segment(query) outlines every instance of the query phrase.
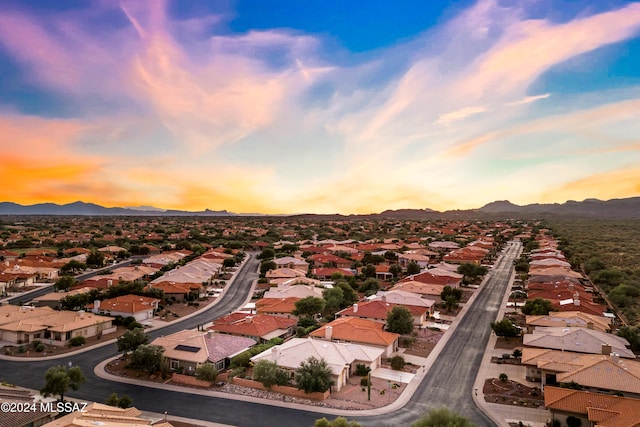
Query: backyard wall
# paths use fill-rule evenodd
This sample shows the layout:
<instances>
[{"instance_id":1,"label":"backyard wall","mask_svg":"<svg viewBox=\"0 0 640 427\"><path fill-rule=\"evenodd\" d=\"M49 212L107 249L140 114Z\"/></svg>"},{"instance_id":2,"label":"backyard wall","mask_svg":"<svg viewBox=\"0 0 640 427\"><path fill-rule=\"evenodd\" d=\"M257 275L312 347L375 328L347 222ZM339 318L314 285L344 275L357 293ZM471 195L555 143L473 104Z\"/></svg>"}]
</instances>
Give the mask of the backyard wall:
<instances>
[{"instance_id":1,"label":"backyard wall","mask_svg":"<svg viewBox=\"0 0 640 427\"><path fill-rule=\"evenodd\" d=\"M307 393L294 387L286 386L281 386L273 385L270 390L276 392L295 397L316 400L326 400L330 394L329 390L323 393L317 392L307 394ZM242 378L234 377L230 382L237 385L247 387L264 390L267 389L259 382Z\"/></svg>"}]
</instances>

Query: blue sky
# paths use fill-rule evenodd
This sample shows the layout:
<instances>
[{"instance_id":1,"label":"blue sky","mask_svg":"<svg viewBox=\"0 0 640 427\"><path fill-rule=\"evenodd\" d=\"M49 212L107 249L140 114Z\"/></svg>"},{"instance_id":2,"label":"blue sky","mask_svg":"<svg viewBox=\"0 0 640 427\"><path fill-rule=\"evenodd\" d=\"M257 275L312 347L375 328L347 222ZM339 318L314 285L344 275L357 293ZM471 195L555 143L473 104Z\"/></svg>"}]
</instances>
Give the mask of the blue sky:
<instances>
[{"instance_id":1,"label":"blue sky","mask_svg":"<svg viewBox=\"0 0 640 427\"><path fill-rule=\"evenodd\" d=\"M169 209L225 209L237 212L290 213L367 213L400 208L465 209L504 199L520 204L640 196L640 3L619 1L492 1L430 2L292 1L102 1L4 1L0 6L0 141L3 151L0 176L10 183L1 190L0 199L21 203L89 201L107 206L152 205Z\"/></svg>"}]
</instances>

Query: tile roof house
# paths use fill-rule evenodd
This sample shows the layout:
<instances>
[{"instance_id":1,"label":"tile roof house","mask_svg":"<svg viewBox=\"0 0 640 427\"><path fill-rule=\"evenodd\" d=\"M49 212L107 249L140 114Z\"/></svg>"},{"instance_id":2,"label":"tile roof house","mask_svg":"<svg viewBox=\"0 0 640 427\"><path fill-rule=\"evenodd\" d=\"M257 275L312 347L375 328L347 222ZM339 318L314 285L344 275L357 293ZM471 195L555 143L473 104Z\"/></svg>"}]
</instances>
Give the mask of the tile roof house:
<instances>
[{"instance_id":1,"label":"tile roof house","mask_svg":"<svg viewBox=\"0 0 640 427\"><path fill-rule=\"evenodd\" d=\"M208 329L218 333L242 336L254 339L259 343L263 343L268 341L273 338L287 338L293 334L297 321L294 319L289 319L278 316L262 314L250 315L242 312L240 317L234 313L231 315L216 319Z\"/></svg>"},{"instance_id":2,"label":"tile roof house","mask_svg":"<svg viewBox=\"0 0 640 427\"><path fill-rule=\"evenodd\" d=\"M552 419L560 421L562 425L566 425L566 420L570 415L581 420L582 425L588 425L600 427L640 427L640 400L624 397L601 394L556 387L547 387L545 394L545 407L551 411Z\"/></svg>"},{"instance_id":3,"label":"tile roof house","mask_svg":"<svg viewBox=\"0 0 640 427\"><path fill-rule=\"evenodd\" d=\"M159 299L135 295L126 295L100 301L97 300L86 307L94 313L99 314L104 314L112 316L133 317L139 322L152 319L160 301Z\"/></svg>"},{"instance_id":4,"label":"tile roof house","mask_svg":"<svg viewBox=\"0 0 640 427\"><path fill-rule=\"evenodd\" d=\"M91 313L68 311L57 311L47 307L31 307L6 305L0 307L0 341L6 341L17 344L29 343L35 340L48 341L50 345L61 346L66 346L72 337L81 336L88 338L98 335L107 334L115 331L116 327L112 325L113 317L99 316Z\"/></svg>"},{"instance_id":5,"label":"tile roof house","mask_svg":"<svg viewBox=\"0 0 640 427\"><path fill-rule=\"evenodd\" d=\"M441 268L434 268L422 272L418 274L408 276L399 281L399 283L412 282L418 282L431 285L450 286L454 288L460 287L464 275Z\"/></svg>"},{"instance_id":6,"label":"tile roof house","mask_svg":"<svg viewBox=\"0 0 640 427\"><path fill-rule=\"evenodd\" d=\"M37 307L42 307L47 306L52 308L56 308L60 306L60 300L69 296L77 295L86 293L90 292L94 288L90 287L80 287L71 290L67 292L51 292L40 296L35 298L30 302Z\"/></svg>"},{"instance_id":7,"label":"tile roof house","mask_svg":"<svg viewBox=\"0 0 640 427\"><path fill-rule=\"evenodd\" d=\"M332 254L315 254L308 257L309 260L313 261L315 266L320 266L338 268L343 268L347 269L351 267L352 261L337 256Z\"/></svg>"},{"instance_id":8,"label":"tile roof house","mask_svg":"<svg viewBox=\"0 0 640 427\"><path fill-rule=\"evenodd\" d=\"M321 280L330 280L334 273L338 273L345 277L355 276L355 273L351 270L347 268L323 267L321 268L315 268L312 270L312 274Z\"/></svg>"},{"instance_id":9,"label":"tile roof house","mask_svg":"<svg viewBox=\"0 0 640 427\"><path fill-rule=\"evenodd\" d=\"M392 356L398 349L400 336L401 335L383 330L384 325L379 322L370 320L351 317L343 317L335 320L310 333L309 336L313 338L327 340L337 342L343 342L361 344L383 349L382 357L387 358Z\"/></svg>"},{"instance_id":10,"label":"tile roof house","mask_svg":"<svg viewBox=\"0 0 640 427\"><path fill-rule=\"evenodd\" d=\"M289 279L293 278L302 277L306 277L306 272L301 270L285 267L272 270L266 272L265 276L267 280L283 278Z\"/></svg>"},{"instance_id":11,"label":"tile roof house","mask_svg":"<svg viewBox=\"0 0 640 427\"><path fill-rule=\"evenodd\" d=\"M0 413L0 426L5 427L38 427L46 424L54 420L58 413L54 411L47 411L36 402L36 396L32 395L31 391L0 385L0 400L3 404L7 403L16 407L20 407L17 405L30 405L35 403L36 405L28 410L12 411L3 409Z\"/></svg>"},{"instance_id":12,"label":"tile roof house","mask_svg":"<svg viewBox=\"0 0 640 427\"><path fill-rule=\"evenodd\" d=\"M160 346L165 349L163 355L172 370L181 369L186 373L194 374L198 366L205 363L212 363L219 372L229 366L230 358L248 349L257 343L254 339L226 334L217 334L211 331L203 331L183 330L173 334L156 338L149 344Z\"/></svg>"},{"instance_id":13,"label":"tile roof house","mask_svg":"<svg viewBox=\"0 0 640 427\"><path fill-rule=\"evenodd\" d=\"M46 427L91 427L95 426L114 427L136 427L140 426L169 427L175 426L169 422L154 422L154 420L143 416L141 411L134 407L130 407L125 409L94 402L88 405L81 411L73 412L44 425Z\"/></svg>"},{"instance_id":14,"label":"tile roof house","mask_svg":"<svg viewBox=\"0 0 640 427\"><path fill-rule=\"evenodd\" d=\"M627 358L636 358L635 354L628 348L629 342L624 338L611 334L585 328L536 327L532 333L523 334L523 344L526 346L594 354L602 354L602 345L606 345L610 347L610 352L617 353L620 357Z\"/></svg>"},{"instance_id":15,"label":"tile roof house","mask_svg":"<svg viewBox=\"0 0 640 427\"><path fill-rule=\"evenodd\" d=\"M521 362L526 368L526 378L531 381L540 381L543 391L548 384L566 383L574 381L582 386L584 390L598 392L623 392L625 396L640 398L640 361L629 359L622 359L615 354L607 353L611 348L604 346L603 354L588 354L554 350L531 348L525 348L522 355Z\"/></svg>"},{"instance_id":16,"label":"tile roof house","mask_svg":"<svg viewBox=\"0 0 640 427\"><path fill-rule=\"evenodd\" d=\"M345 317L351 317L367 319L386 324L387 314L392 310L394 306L402 306L408 309L414 318L414 326L421 327L426 324L427 316L429 309L423 306L419 306L396 304L380 300L376 300L357 303L336 313L336 318Z\"/></svg>"},{"instance_id":17,"label":"tile roof house","mask_svg":"<svg viewBox=\"0 0 640 427\"><path fill-rule=\"evenodd\" d=\"M301 299L296 297L287 297L285 298L263 298L255 302L256 314L268 314L286 318L289 319L293 319L297 320L297 317L291 313L295 310L295 303Z\"/></svg>"},{"instance_id":18,"label":"tile roof house","mask_svg":"<svg viewBox=\"0 0 640 427\"><path fill-rule=\"evenodd\" d=\"M284 257L280 258L273 259L278 268L286 268L298 270L301 270L305 275L309 268L309 263L303 260L297 258L291 257Z\"/></svg>"},{"instance_id":19,"label":"tile roof house","mask_svg":"<svg viewBox=\"0 0 640 427\"><path fill-rule=\"evenodd\" d=\"M355 371L357 364L362 364L374 370L380 366L383 349L349 343L339 343L309 338L293 338L281 345L275 346L251 358L252 363L256 363L260 360L268 360L274 362L281 368L293 371L297 370L301 363L312 357L325 360L332 372L332 377L335 383L332 389L338 391L346 384L348 379Z\"/></svg>"},{"instance_id":20,"label":"tile roof house","mask_svg":"<svg viewBox=\"0 0 640 427\"><path fill-rule=\"evenodd\" d=\"M313 285L305 285L302 284L298 285L283 285L275 287L271 287L263 296L263 298L284 298L293 297L301 299L310 296L322 298L324 289Z\"/></svg>"},{"instance_id":21,"label":"tile roof house","mask_svg":"<svg viewBox=\"0 0 640 427\"><path fill-rule=\"evenodd\" d=\"M563 311L561 312L551 312L547 315L526 315L527 332L531 333L535 327L580 327L594 329L603 332L611 332L611 319L603 316L598 316L578 311Z\"/></svg>"},{"instance_id":22,"label":"tile roof house","mask_svg":"<svg viewBox=\"0 0 640 427\"><path fill-rule=\"evenodd\" d=\"M429 315L433 314L434 307L436 306L436 302L434 299L424 298L422 295L397 289L398 290L382 291L378 291L377 294L367 298L369 300L380 300L395 304L420 306L428 308Z\"/></svg>"}]
</instances>

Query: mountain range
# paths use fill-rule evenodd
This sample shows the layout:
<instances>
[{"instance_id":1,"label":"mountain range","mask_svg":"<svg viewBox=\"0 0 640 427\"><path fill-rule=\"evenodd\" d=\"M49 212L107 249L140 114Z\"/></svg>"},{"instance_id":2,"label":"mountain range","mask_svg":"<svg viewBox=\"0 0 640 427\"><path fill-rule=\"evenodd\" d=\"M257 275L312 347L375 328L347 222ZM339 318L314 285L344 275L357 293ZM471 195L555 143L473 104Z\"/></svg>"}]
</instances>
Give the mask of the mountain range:
<instances>
[{"instance_id":1,"label":"mountain range","mask_svg":"<svg viewBox=\"0 0 640 427\"><path fill-rule=\"evenodd\" d=\"M505 200L492 202L478 209L439 211L428 209L411 209L387 210L377 214L358 215L324 214L310 214L288 215L297 218L330 219L365 218L426 219L446 218L450 219L461 218L495 219L506 218L534 218L557 217L607 219L623 219L640 218L640 197L607 200L589 199L582 201L568 201L564 203L517 205ZM0 202L0 215L37 215L86 216L196 216L219 217L255 216L270 216L262 214L238 214L222 210L217 211L207 209L199 211L166 210L150 206L128 207L105 207L95 204L78 201L73 203L61 205L52 203L46 203L30 205L22 205L11 202Z\"/></svg>"}]
</instances>

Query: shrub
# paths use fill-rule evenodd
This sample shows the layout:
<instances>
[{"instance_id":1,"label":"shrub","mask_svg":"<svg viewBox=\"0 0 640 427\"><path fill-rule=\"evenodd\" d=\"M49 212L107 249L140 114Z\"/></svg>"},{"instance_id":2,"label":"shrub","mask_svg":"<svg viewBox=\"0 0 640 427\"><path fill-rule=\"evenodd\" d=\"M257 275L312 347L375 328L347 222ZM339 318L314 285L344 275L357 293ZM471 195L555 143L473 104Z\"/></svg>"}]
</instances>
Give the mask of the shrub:
<instances>
[{"instance_id":1,"label":"shrub","mask_svg":"<svg viewBox=\"0 0 640 427\"><path fill-rule=\"evenodd\" d=\"M38 352L42 352L46 349L45 348L44 344L40 343L35 347L35 351Z\"/></svg>"},{"instance_id":2,"label":"shrub","mask_svg":"<svg viewBox=\"0 0 640 427\"><path fill-rule=\"evenodd\" d=\"M82 336L78 336L71 338L69 341L70 345L74 347L83 345L86 341L84 337Z\"/></svg>"},{"instance_id":3,"label":"shrub","mask_svg":"<svg viewBox=\"0 0 640 427\"><path fill-rule=\"evenodd\" d=\"M405 359L401 356L394 356L391 360L391 365L392 369L396 370L400 370L404 368L405 364Z\"/></svg>"},{"instance_id":4,"label":"shrub","mask_svg":"<svg viewBox=\"0 0 640 427\"><path fill-rule=\"evenodd\" d=\"M358 376L367 376L370 371L372 369L363 364L357 364L356 367L355 375Z\"/></svg>"},{"instance_id":5,"label":"shrub","mask_svg":"<svg viewBox=\"0 0 640 427\"><path fill-rule=\"evenodd\" d=\"M501 373L499 376L499 380L502 382L506 382L508 379L508 375L505 373Z\"/></svg>"},{"instance_id":6,"label":"shrub","mask_svg":"<svg viewBox=\"0 0 640 427\"><path fill-rule=\"evenodd\" d=\"M41 345L41 341L37 340L33 340L31 344L34 349L35 349L39 346Z\"/></svg>"},{"instance_id":7,"label":"shrub","mask_svg":"<svg viewBox=\"0 0 640 427\"><path fill-rule=\"evenodd\" d=\"M369 385L368 381L368 377L364 376L360 379L360 385L364 387L368 386Z\"/></svg>"}]
</instances>

